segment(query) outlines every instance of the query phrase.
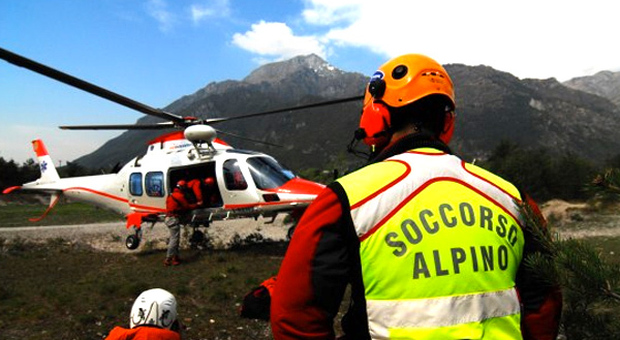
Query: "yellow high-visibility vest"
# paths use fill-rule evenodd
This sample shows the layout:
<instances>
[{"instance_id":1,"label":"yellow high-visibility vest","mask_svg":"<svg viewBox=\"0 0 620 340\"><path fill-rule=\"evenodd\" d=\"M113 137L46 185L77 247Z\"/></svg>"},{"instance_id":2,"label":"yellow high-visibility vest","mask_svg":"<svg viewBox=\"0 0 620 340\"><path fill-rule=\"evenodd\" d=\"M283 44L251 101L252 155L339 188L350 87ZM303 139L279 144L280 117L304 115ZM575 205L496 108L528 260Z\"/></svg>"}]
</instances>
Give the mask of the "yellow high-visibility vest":
<instances>
[{"instance_id":1,"label":"yellow high-visibility vest","mask_svg":"<svg viewBox=\"0 0 620 340\"><path fill-rule=\"evenodd\" d=\"M520 328L520 305L515 288L516 273L523 255L524 237L519 209L520 193L512 184L489 172L436 149L420 148L365 167L338 180L346 192L351 210L351 215L360 243L360 255L370 334L373 339L522 339Z\"/></svg>"}]
</instances>

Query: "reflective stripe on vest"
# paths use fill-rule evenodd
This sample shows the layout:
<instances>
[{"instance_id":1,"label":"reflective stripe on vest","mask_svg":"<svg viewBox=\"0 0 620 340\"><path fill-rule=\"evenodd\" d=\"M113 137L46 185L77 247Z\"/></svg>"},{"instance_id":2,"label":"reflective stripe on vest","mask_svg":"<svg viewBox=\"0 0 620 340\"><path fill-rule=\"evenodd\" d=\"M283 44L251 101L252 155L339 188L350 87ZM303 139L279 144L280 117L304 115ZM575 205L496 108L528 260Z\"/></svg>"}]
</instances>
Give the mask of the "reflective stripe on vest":
<instances>
[{"instance_id":1,"label":"reflective stripe on vest","mask_svg":"<svg viewBox=\"0 0 620 340\"><path fill-rule=\"evenodd\" d=\"M461 339L520 338L519 325L519 304L514 289L516 272L522 257L524 241L517 201L521 199L518 190L510 183L478 167L463 162L458 158L433 149L424 148L398 155L385 161L371 165L338 180L347 194L351 208L351 216L360 242L360 254L371 336L376 339L396 337L407 339L433 337Z\"/></svg>"},{"instance_id":2,"label":"reflective stripe on vest","mask_svg":"<svg viewBox=\"0 0 620 340\"><path fill-rule=\"evenodd\" d=\"M474 323L479 324L487 319L515 315L520 312L520 307L515 289L508 289L503 291L428 299L404 300L374 300L368 301L368 314L370 322L370 328L373 332L373 339L390 339L390 331L385 325L396 325L401 329L424 328L423 333L429 333L428 329L435 329L462 324ZM478 339L480 335L470 334L459 338ZM480 327L476 327L475 334ZM420 338L419 334L416 338Z\"/></svg>"}]
</instances>

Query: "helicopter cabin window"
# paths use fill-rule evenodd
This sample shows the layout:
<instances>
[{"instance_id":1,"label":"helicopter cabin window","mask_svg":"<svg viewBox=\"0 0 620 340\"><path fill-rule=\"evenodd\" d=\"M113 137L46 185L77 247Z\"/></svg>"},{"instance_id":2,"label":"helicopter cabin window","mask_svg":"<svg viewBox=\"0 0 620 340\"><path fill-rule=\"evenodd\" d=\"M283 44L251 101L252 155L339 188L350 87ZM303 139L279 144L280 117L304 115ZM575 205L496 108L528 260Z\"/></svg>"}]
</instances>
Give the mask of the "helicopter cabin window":
<instances>
[{"instance_id":1,"label":"helicopter cabin window","mask_svg":"<svg viewBox=\"0 0 620 340\"><path fill-rule=\"evenodd\" d=\"M142 196L143 192L142 187L142 174L140 173L132 173L129 178L129 186L130 194L133 196Z\"/></svg>"},{"instance_id":2,"label":"helicopter cabin window","mask_svg":"<svg viewBox=\"0 0 620 340\"><path fill-rule=\"evenodd\" d=\"M268 157L254 157L248 158L247 162L253 179L258 189L271 189L279 187L295 177L292 171L286 169L273 159Z\"/></svg>"},{"instance_id":3,"label":"helicopter cabin window","mask_svg":"<svg viewBox=\"0 0 620 340\"><path fill-rule=\"evenodd\" d=\"M238 160L234 159L230 159L225 161L223 166L223 170L226 188L229 190L245 190L249 187L245 179L239 166Z\"/></svg>"},{"instance_id":4,"label":"helicopter cabin window","mask_svg":"<svg viewBox=\"0 0 620 340\"><path fill-rule=\"evenodd\" d=\"M164 177L163 172L148 172L145 177L145 187L147 195L153 197L164 197Z\"/></svg>"}]
</instances>

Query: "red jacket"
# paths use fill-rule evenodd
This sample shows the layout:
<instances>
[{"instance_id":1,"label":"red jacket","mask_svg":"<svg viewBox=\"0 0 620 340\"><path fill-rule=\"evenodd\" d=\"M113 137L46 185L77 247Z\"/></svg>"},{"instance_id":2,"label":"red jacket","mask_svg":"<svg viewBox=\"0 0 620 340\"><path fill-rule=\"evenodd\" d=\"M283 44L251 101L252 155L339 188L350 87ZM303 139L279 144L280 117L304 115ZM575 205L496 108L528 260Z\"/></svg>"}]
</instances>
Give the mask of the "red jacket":
<instances>
[{"instance_id":1,"label":"red jacket","mask_svg":"<svg viewBox=\"0 0 620 340\"><path fill-rule=\"evenodd\" d=\"M198 179L191 179L187 184L187 189L191 191L196 199L196 203L200 205L203 201L203 197L201 181Z\"/></svg>"},{"instance_id":2,"label":"red jacket","mask_svg":"<svg viewBox=\"0 0 620 340\"><path fill-rule=\"evenodd\" d=\"M159 328L155 327L143 326L130 329L123 328L118 326L113 329L106 338L106 340L180 340L181 338L179 333L166 329Z\"/></svg>"},{"instance_id":3,"label":"red jacket","mask_svg":"<svg viewBox=\"0 0 620 340\"><path fill-rule=\"evenodd\" d=\"M352 303L342 321L342 328L348 339L371 339L368 331L367 320L359 254L359 240L354 230L349 212L344 209L348 204L342 187L337 183L331 185L321 193L307 209L295 230L277 277L277 283L272 296L271 313L271 324L274 340L293 339L335 339L333 321L337 314L347 286L351 283L351 297ZM555 340L558 331L562 300L559 290L546 288L529 273L530 269L522 264L517 275L517 289L523 305L522 316L522 333L525 340ZM540 250L533 238L526 236L526 245L523 255Z\"/></svg>"},{"instance_id":4,"label":"red jacket","mask_svg":"<svg viewBox=\"0 0 620 340\"><path fill-rule=\"evenodd\" d=\"M175 216L183 213L195 208L195 204L190 204L185 197L181 189L175 187L172 192L168 196L166 200L166 210L168 216Z\"/></svg>"}]
</instances>

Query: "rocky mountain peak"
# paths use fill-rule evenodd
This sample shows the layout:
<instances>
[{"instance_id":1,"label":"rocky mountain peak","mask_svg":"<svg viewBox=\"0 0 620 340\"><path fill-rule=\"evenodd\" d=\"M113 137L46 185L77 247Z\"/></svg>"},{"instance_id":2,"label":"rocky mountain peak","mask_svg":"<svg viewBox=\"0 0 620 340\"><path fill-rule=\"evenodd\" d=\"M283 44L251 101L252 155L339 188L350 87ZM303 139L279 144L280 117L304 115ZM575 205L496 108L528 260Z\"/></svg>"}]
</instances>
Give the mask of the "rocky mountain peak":
<instances>
[{"instance_id":1,"label":"rocky mountain peak","mask_svg":"<svg viewBox=\"0 0 620 340\"><path fill-rule=\"evenodd\" d=\"M309 70L315 73L319 76L325 77L329 77L343 72L328 63L320 57L315 54L309 54L311 55L298 56L285 61L277 62L264 65L251 72L247 77L243 79L244 82L254 84L259 84L263 82L278 82L295 74L301 72L306 72Z\"/></svg>"},{"instance_id":2,"label":"rocky mountain peak","mask_svg":"<svg viewBox=\"0 0 620 340\"><path fill-rule=\"evenodd\" d=\"M620 72L602 71L594 75L575 78L565 82L563 84L571 88L590 93L607 98L620 107Z\"/></svg>"}]
</instances>

